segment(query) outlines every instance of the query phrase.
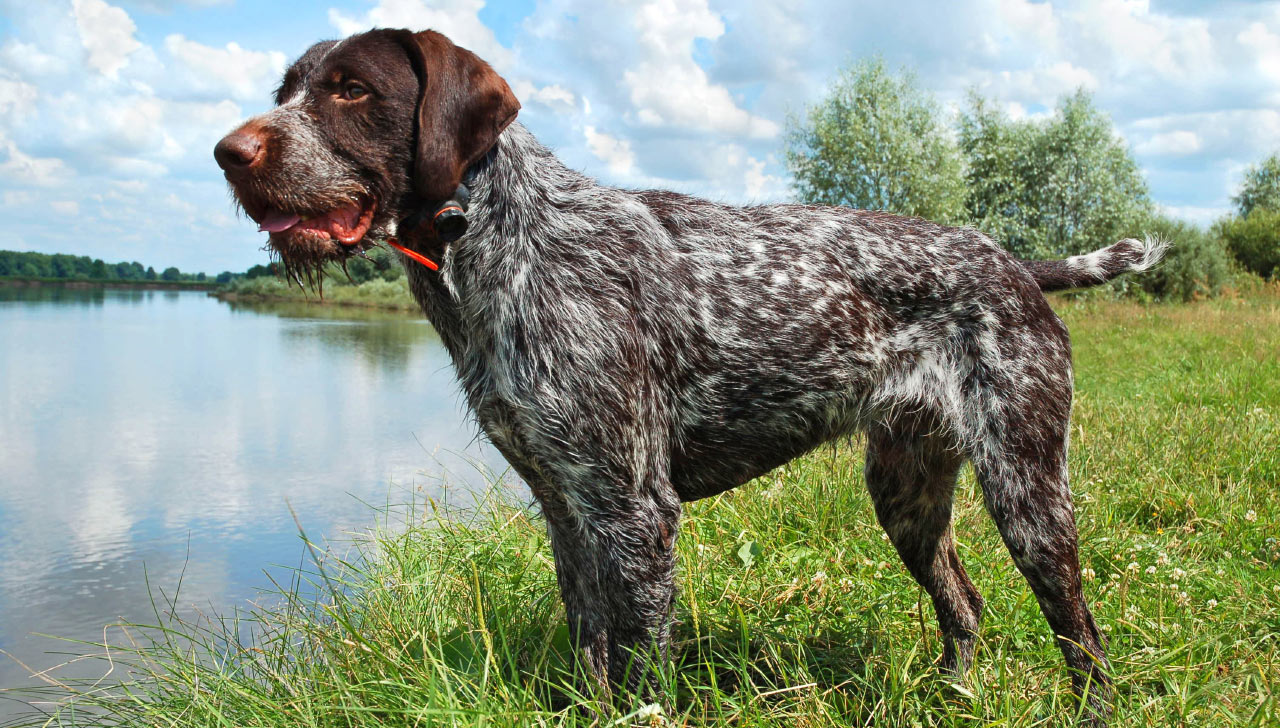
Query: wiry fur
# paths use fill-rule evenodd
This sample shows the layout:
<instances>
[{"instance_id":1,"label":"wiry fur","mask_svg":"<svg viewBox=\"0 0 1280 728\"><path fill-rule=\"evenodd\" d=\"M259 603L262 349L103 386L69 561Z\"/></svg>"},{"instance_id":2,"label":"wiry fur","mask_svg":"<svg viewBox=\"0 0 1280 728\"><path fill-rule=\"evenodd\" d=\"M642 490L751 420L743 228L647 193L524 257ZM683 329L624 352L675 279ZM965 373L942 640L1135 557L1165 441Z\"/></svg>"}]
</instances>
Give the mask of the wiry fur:
<instances>
[{"instance_id":1,"label":"wiry fur","mask_svg":"<svg viewBox=\"0 0 1280 728\"><path fill-rule=\"evenodd\" d=\"M492 163L479 170L473 184L472 231L448 251L439 274L407 263L414 295L440 332L482 428L530 485L547 514L568 614L594 668L618 681L632 649L665 648L673 592L673 547L680 503L735 487L833 438L868 429L867 480L880 519L909 569L933 598L946 641L944 665L960 671L968 664L983 602L960 564L949 530L954 478L965 459L973 461L986 501L1019 568L1030 582L1082 690L1088 681L1097 707L1107 685L1105 647L1082 596L1066 461L1072 375L1068 334L1036 284L1058 287L1079 268L1074 259L1037 263L1031 270L980 233L877 212L798 205L729 207L669 192L612 190L566 168L517 124L502 136ZM1124 241L1093 255L1102 273L1073 283L1082 286L1155 262L1161 249Z\"/></svg>"},{"instance_id":2,"label":"wiry fur","mask_svg":"<svg viewBox=\"0 0 1280 728\"><path fill-rule=\"evenodd\" d=\"M931 595L945 639L943 665L961 673L971 660L983 602L960 562L950 530L952 496L958 469L971 460L991 514L1054 631L1079 691L1089 690L1093 719L1102 720L1109 683L1104 643L1083 597L1066 463L1072 380L1070 338L1040 290L1093 283L1154 264L1164 248L1126 240L1089 256L1037 263L1019 262L981 233L878 212L802 205L726 206L666 191L611 189L565 167L518 122L498 136L494 151L471 170L470 232L447 248L426 233L404 241L440 256L439 273L404 259L413 294L440 334L482 429L528 484L546 516L571 633L601 685L641 691L649 682L648 658L666 651L675 592L675 544L682 503L732 489L830 440L863 430L868 434L866 477L878 517L911 573Z\"/></svg>"}]
</instances>

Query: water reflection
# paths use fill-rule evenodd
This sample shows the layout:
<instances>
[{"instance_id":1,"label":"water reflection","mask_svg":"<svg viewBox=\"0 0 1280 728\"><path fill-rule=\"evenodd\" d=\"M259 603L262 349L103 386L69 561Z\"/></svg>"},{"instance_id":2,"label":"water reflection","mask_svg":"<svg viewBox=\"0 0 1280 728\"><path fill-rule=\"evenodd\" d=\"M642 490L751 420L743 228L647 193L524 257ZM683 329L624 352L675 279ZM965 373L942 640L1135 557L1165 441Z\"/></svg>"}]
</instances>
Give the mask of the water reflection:
<instances>
[{"instance_id":1,"label":"water reflection","mask_svg":"<svg viewBox=\"0 0 1280 728\"><path fill-rule=\"evenodd\" d=\"M117 619L148 620L151 606L145 580L171 589L185 565L182 602L222 610L241 604L268 583L261 570L272 564L296 564L302 553L288 505L293 506L311 536L334 538L366 528L375 518L365 503L401 502L416 493L440 497L445 481L462 490L480 482L473 460L501 472L501 458L475 442L475 427L464 414L446 355L428 324L414 317L366 310L310 306L229 306L199 292L0 287L0 543L0 647L39 669L58 661L44 652L56 646L29 635L34 632L100 641L103 625ZM0 687L23 683L27 671L0 659Z\"/></svg>"}]
</instances>

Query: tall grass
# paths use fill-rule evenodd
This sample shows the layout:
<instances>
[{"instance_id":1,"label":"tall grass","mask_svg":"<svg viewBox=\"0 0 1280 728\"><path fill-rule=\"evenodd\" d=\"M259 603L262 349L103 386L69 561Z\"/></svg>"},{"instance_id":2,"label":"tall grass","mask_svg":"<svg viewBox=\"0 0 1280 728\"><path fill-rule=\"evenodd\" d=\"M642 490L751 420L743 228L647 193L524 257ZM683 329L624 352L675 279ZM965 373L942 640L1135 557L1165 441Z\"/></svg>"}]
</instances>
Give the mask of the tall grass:
<instances>
[{"instance_id":1,"label":"tall grass","mask_svg":"<svg viewBox=\"0 0 1280 728\"><path fill-rule=\"evenodd\" d=\"M1057 300L1075 340L1077 381L1071 464L1087 592L1109 641L1117 689L1115 725L1264 726L1280 724L1280 356L1280 297L1260 296L1175 306ZM37 696L58 705L25 725L272 726L578 725L592 721L579 692L543 525L517 492L495 490L478 509L448 513L429 502L403 512L389 512L346 558L329 552L240 619L180 621L161 603L155 625L124 627L129 637L96 654L116 671L100 685L64 684ZM740 490L689 506L680 539L681 592L664 708L633 704L604 723L763 726L1044 726L1069 724L1074 704L1059 653L1030 591L1012 566L967 470L958 489L955 530L962 558L988 604L975 666L964 685L947 679L933 666L941 647L929 601L907 574L877 525L862 483L858 443L848 443L801 458Z\"/></svg>"}]
</instances>

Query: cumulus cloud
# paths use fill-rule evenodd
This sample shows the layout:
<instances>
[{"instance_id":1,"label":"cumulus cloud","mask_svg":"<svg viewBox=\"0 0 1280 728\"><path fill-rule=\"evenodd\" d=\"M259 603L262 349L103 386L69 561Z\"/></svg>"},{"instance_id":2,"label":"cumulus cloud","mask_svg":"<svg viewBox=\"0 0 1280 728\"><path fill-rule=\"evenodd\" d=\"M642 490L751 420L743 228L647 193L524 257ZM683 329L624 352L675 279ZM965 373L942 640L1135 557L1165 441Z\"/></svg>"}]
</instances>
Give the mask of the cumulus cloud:
<instances>
[{"instance_id":1,"label":"cumulus cloud","mask_svg":"<svg viewBox=\"0 0 1280 728\"><path fill-rule=\"evenodd\" d=\"M55 158L39 158L28 155L19 150L11 140L3 144L4 153L7 157L0 165L0 178L23 185L32 185L44 187L51 187L66 178L69 169L62 160Z\"/></svg>"},{"instance_id":2,"label":"cumulus cloud","mask_svg":"<svg viewBox=\"0 0 1280 728\"><path fill-rule=\"evenodd\" d=\"M1136 121L1131 127L1133 136L1143 139L1139 146L1155 144L1157 139L1163 140L1163 146L1159 147L1165 153L1174 146L1184 152L1201 151L1220 157L1235 158L1261 157L1259 151L1272 149L1280 137L1280 109L1232 109L1212 112L1177 113ZM1188 146L1191 136L1196 139L1197 149L1189 151Z\"/></svg>"},{"instance_id":3,"label":"cumulus cloud","mask_svg":"<svg viewBox=\"0 0 1280 728\"><path fill-rule=\"evenodd\" d=\"M165 38L165 47L191 84L215 97L227 97L243 100L253 100L266 98L270 90L279 79L284 69L286 60L284 53L277 51L257 51L246 49L233 41L218 49L188 39L181 34L172 34Z\"/></svg>"},{"instance_id":4,"label":"cumulus cloud","mask_svg":"<svg viewBox=\"0 0 1280 728\"><path fill-rule=\"evenodd\" d=\"M1195 153L1201 149L1202 145L1199 137L1195 132L1183 130L1177 130L1157 134L1137 145L1136 151L1141 154L1146 154L1166 156L1181 156Z\"/></svg>"},{"instance_id":5,"label":"cumulus cloud","mask_svg":"<svg viewBox=\"0 0 1280 728\"><path fill-rule=\"evenodd\" d=\"M532 103L538 103L558 111L572 111L576 105L576 98L573 92L558 84L552 84L539 88L527 80L521 80L511 84L513 91L522 104Z\"/></svg>"},{"instance_id":6,"label":"cumulus cloud","mask_svg":"<svg viewBox=\"0 0 1280 728\"><path fill-rule=\"evenodd\" d=\"M745 160L744 184L747 197L752 200L778 200L785 194L786 181L780 177L765 173L766 162L748 156Z\"/></svg>"},{"instance_id":7,"label":"cumulus cloud","mask_svg":"<svg viewBox=\"0 0 1280 728\"><path fill-rule=\"evenodd\" d=\"M753 115L737 105L726 87L712 83L706 72L693 57L694 41L700 38L715 40L725 33L725 27L719 16L711 12L705 0L653 0L642 5L636 10L633 21L646 54L639 64L623 73L639 122L650 125L690 126L732 135L769 138L777 135L779 128L773 121Z\"/></svg>"},{"instance_id":8,"label":"cumulus cloud","mask_svg":"<svg viewBox=\"0 0 1280 728\"><path fill-rule=\"evenodd\" d=\"M376 27L400 27L436 30L448 36L454 43L475 53L500 70L510 70L514 57L512 52L500 43L491 29L481 21L478 14L485 6L484 0L440 0L428 3L424 0L382 0L362 15L351 15L337 9L330 9L328 17L332 25L343 35L349 35Z\"/></svg>"},{"instance_id":9,"label":"cumulus cloud","mask_svg":"<svg viewBox=\"0 0 1280 728\"><path fill-rule=\"evenodd\" d=\"M603 132L599 132L592 126L585 126L584 135L588 148L598 159L606 163L610 171L618 175L626 175L631 172L635 162L635 157L629 141L619 139Z\"/></svg>"},{"instance_id":10,"label":"cumulus cloud","mask_svg":"<svg viewBox=\"0 0 1280 728\"><path fill-rule=\"evenodd\" d=\"M79 214L79 202L72 200L56 200L50 203L50 207L54 213L66 216L74 216Z\"/></svg>"},{"instance_id":11,"label":"cumulus cloud","mask_svg":"<svg viewBox=\"0 0 1280 728\"><path fill-rule=\"evenodd\" d=\"M1017 70L1006 70L995 73L978 85L979 90L1002 99L1018 99L1020 105L1027 103L1051 106L1061 97L1081 88L1090 91L1096 90L1099 84L1097 78L1087 69L1078 67L1067 61L1058 61L1047 65Z\"/></svg>"},{"instance_id":12,"label":"cumulus cloud","mask_svg":"<svg viewBox=\"0 0 1280 728\"><path fill-rule=\"evenodd\" d=\"M123 9L110 5L102 0L72 0L76 25L88 57L89 67L112 79L117 78L119 72L128 61L130 55L141 48L142 44L134 37L136 25Z\"/></svg>"},{"instance_id":13,"label":"cumulus cloud","mask_svg":"<svg viewBox=\"0 0 1280 728\"><path fill-rule=\"evenodd\" d=\"M14 74L0 70L0 119L11 119L30 115L34 110L34 105L38 96L36 87L17 78Z\"/></svg>"}]
</instances>

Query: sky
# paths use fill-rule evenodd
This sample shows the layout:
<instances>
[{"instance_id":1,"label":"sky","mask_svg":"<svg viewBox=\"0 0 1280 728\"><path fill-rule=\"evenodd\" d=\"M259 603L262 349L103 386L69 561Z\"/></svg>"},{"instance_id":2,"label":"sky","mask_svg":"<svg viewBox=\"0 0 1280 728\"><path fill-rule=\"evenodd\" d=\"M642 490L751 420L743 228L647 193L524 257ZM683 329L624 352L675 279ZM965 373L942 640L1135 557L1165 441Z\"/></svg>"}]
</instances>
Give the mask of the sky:
<instances>
[{"instance_id":1,"label":"sky","mask_svg":"<svg viewBox=\"0 0 1280 728\"><path fill-rule=\"evenodd\" d=\"M312 43L378 26L439 30L492 63L522 100L520 120L569 165L614 186L672 188L730 203L785 201L792 193L782 154L787 119L819 100L840 66L877 54L895 68L910 68L950 115L960 110L970 89L994 98L1017 119L1048 114L1059 97L1083 86L1114 122L1145 174L1153 198L1168 214L1205 225L1228 211L1245 168L1280 148L1280 2L1161 0L1085 0L1053 3L1024 0L854 0L819 2L799 0L349 0L327 2L198 0L0 0L0 212L7 220L0 249L64 252L192 271L242 270L267 260L264 234L235 212L211 153L215 142L244 119L267 109L283 69Z\"/></svg>"}]
</instances>

